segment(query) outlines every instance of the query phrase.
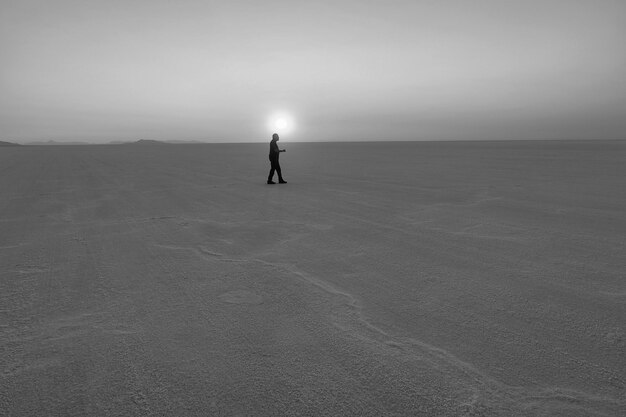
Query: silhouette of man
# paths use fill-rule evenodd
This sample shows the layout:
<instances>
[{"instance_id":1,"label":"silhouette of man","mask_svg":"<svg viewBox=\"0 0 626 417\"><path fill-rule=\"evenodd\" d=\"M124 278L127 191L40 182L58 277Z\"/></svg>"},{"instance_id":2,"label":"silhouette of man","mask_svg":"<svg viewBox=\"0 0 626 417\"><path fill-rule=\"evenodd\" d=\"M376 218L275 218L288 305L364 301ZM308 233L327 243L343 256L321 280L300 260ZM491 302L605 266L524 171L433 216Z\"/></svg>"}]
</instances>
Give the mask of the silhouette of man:
<instances>
[{"instance_id":1,"label":"silhouette of man","mask_svg":"<svg viewBox=\"0 0 626 417\"><path fill-rule=\"evenodd\" d=\"M284 184L287 182L283 180L279 160L279 153L286 151L279 149L277 142L279 141L279 134L274 133L271 140L270 145L269 159L271 164L271 168L268 177L267 184L276 184L273 180L274 172L278 174L279 183Z\"/></svg>"}]
</instances>

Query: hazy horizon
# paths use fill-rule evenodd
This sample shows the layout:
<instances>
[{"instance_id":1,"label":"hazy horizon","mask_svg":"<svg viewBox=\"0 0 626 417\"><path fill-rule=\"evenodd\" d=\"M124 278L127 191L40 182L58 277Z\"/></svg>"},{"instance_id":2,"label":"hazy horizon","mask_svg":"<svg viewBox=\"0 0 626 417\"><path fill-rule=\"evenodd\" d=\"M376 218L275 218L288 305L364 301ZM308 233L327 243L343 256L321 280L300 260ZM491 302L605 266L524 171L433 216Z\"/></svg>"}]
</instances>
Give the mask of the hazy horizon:
<instances>
[{"instance_id":1,"label":"hazy horizon","mask_svg":"<svg viewBox=\"0 0 626 417\"><path fill-rule=\"evenodd\" d=\"M556 143L563 142L592 143L596 144L605 143L613 143L626 142L626 139L438 139L434 140L424 139L414 140L408 139L404 140L400 139L396 140L361 140L357 139L325 140L296 140L290 143L299 144L332 143L337 144L398 144L416 142L432 143L443 142L459 143L504 142L512 143L517 142L535 142ZM189 145L255 145L266 142L262 140L251 141L213 141L164 139L160 140L146 139L142 139L132 140L127 140L95 141L91 142L78 140L40 140L18 141L0 141L0 145L5 144L11 144L31 146L60 145L127 145L144 144ZM290 142L282 141L281 146L288 144Z\"/></svg>"},{"instance_id":2,"label":"hazy horizon","mask_svg":"<svg viewBox=\"0 0 626 417\"><path fill-rule=\"evenodd\" d=\"M468 3L458 0L445 2L381 1L308 2L273 0L267 2L151 1L4 0L0 6L0 141L22 143L47 140L99 143L145 139L214 142L265 142L277 130L285 142L308 141L437 140L626 139L626 51L622 45L626 34L626 3L606 0L593 2L557 0L520 2L485 0Z\"/></svg>"}]
</instances>

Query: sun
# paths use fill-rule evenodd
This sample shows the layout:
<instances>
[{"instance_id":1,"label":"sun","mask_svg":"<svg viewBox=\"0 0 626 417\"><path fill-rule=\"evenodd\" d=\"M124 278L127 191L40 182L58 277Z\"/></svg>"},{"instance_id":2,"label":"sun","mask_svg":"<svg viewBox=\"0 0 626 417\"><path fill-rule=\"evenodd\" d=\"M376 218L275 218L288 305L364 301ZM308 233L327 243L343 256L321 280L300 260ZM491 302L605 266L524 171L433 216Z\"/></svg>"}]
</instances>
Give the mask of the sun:
<instances>
[{"instance_id":1,"label":"sun","mask_svg":"<svg viewBox=\"0 0 626 417\"><path fill-rule=\"evenodd\" d=\"M286 119L281 117L280 117L276 119L274 123L275 128L279 130L284 130L287 126L288 124Z\"/></svg>"},{"instance_id":2,"label":"sun","mask_svg":"<svg viewBox=\"0 0 626 417\"><path fill-rule=\"evenodd\" d=\"M292 132L294 129L294 119L287 111L273 113L268 120L268 129L272 131L272 133L279 133L286 134Z\"/></svg>"}]
</instances>

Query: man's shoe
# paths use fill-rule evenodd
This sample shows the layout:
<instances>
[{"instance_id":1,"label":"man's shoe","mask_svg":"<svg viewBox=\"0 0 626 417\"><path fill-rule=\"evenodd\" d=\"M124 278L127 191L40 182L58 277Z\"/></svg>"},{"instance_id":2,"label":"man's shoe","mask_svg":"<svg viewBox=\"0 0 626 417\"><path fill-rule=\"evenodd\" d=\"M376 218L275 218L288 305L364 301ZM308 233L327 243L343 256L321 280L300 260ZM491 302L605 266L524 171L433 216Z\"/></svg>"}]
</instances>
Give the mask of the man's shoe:
<instances>
[{"instance_id":1,"label":"man's shoe","mask_svg":"<svg viewBox=\"0 0 626 417\"><path fill-rule=\"evenodd\" d=\"M267 184L276 184L274 181L270 180L269 181L268 179Z\"/></svg>"},{"instance_id":2,"label":"man's shoe","mask_svg":"<svg viewBox=\"0 0 626 417\"><path fill-rule=\"evenodd\" d=\"M279 180L279 184L286 184L287 182L283 180Z\"/></svg>"}]
</instances>

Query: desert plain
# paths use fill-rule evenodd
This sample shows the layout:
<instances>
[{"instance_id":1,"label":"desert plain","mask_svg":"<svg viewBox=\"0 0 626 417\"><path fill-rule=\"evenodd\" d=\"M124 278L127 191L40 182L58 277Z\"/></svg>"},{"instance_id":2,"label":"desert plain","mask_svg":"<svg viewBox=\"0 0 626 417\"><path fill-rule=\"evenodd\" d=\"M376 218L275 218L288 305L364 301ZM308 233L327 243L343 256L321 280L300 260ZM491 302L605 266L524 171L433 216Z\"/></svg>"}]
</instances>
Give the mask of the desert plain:
<instances>
[{"instance_id":1,"label":"desert plain","mask_svg":"<svg viewBox=\"0 0 626 417\"><path fill-rule=\"evenodd\" d=\"M282 137L281 163L287 184L266 185L268 144L171 144L7 147L0 149L0 416L105 416L624 416L626 411L626 141L292 143Z\"/></svg>"}]
</instances>

